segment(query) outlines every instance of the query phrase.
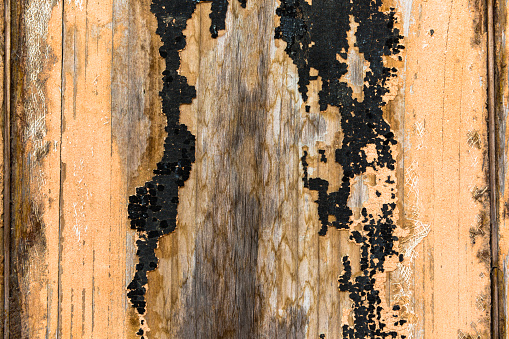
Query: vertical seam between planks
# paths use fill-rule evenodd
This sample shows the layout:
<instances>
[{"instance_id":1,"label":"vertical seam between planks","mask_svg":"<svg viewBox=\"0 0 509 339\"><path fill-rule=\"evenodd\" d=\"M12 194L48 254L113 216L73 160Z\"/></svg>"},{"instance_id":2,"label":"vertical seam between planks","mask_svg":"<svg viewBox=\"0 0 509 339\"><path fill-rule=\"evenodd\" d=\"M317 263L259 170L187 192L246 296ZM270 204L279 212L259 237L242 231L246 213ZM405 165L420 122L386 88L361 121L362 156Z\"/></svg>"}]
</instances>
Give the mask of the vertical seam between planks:
<instances>
[{"instance_id":1,"label":"vertical seam between planks","mask_svg":"<svg viewBox=\"0 0 509 339\"><path fill-rule=\"evenodd\" d=\"M5 0L4 7L4 18L5 22L4 33L4 94L4 124L3 129L4 147L3 151L4 161L4 181L3 204L4 212L3 216L4 240L4 311L3 317L4 333L4 339L9 339L9 294L10 258L10 178L11 180L10 171L10 36L11 32L10 17L10 0Z\"/></svg>"},{"instance_id":2,"label":"vertical seam between planks","mask_svg":"<svg viewBox=\"0 0 509 339\"><path fill-rule=\"evenodd\" d=\"M488 53L487 57L488 77L488 120L489 176L490 198L490 219L491 237L490 241L491 261L491 333L492 339L499 339L499 303L498 292L499 287L498 282L498 238L497 201L496 192L497 194L496 177L496 142L495 135L496 129L495 122L496 118L495 111L495 75L494 64L495 60L494 41L494 0L487 0L487 28L488 34L487 45Z\"/></svg>"},{"instance_id":3,"label":"vertical seam between planks","mask_svg":"<svg viewBox=\"0 0 509 339\"><path fill-rule=\"evenodd\" d=\"M61 313L62 291L62 283L61 279L62 273L61 267L62 255L62 246L61 242L62 236L62 225L61 221L62 215L62 199L63 201L62 191L63 187L62 182L62 152L64 113L65 100L64 96L65 90L64 59L65 33L65 1L62 0L61 42L61 82L60 86L61 96L60 141L59 150L59 184L58 231L58 254L57 301L57 318L56 339L60 338L61 330Z\"/></svg>"}]
</instances>

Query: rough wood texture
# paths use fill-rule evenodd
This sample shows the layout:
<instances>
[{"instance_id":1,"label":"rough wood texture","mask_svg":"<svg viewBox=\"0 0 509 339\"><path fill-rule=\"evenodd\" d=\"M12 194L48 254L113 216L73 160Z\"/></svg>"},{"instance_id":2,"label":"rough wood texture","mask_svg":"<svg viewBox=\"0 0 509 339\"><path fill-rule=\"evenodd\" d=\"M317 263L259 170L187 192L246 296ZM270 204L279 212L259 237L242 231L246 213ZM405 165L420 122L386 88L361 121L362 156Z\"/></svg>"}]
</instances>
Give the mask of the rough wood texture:
<instances>
[{"instance_id":1,"label":"rough wood texture","mask_svg":"<svg viewBox=\"0 0 509 339\"><path fill-rule=\"evenodd\" d=\"M62 18L62 3L55 5L51 2L29 1L25 2L11 2L11 39L12 43L11 94L11 128L12 152L11 193L12 227L10 247L11 254L10 301L10 336L15 337L42 337L46 335L55 336L58 325L59 293L59 223L60 169L61 101L60 88L61 84Z\"/></svg>"},{"instance_id":2,"label":"rough wood texture","mask_svg":"<svg viewBox=\"0 0 509 339\"><path fill-rule=\"evenodd\" d=\"M383 1L369 6L363 1L353 2L350 12L333 11L333 1L300 1L299 14L314 22L313 43L296 43L293 55L286 50L291 32L276 33L276 27L286 27L292 14L284 11L285 0L192 2L180 1L181 16L157 15L166 27L183 26L186 46L180 51L181 38L161 42L150 0L28 0L12 3L12 212L10 296L10 337L87 338L252 338L353 338L361 336L362 305L381 307L367 312L381 317L372 323L389 338L394 331L398 338L488 338L490 321L489 212L487 181L486 42L484 10L479 2L424 0ZM196 139L190 175L178 189L178 221L172 234L158 235L157 269L148 271L141 315L133 308L127 296L128 286L140 270L136 246L149 234L130 230L128 217L136 189L155 179L153 172L164 155L168 124L168 108L161 105L162 74L179 50L178 75L197 90L192 103L181 105L179 120ZM322 94L335 84L321 63L328 55L311 58L321 46L320 36L335 31L348 50L334 52L332 65L345 68L340 81L354 109L375 101L369 112L380 110L379 128L387 126L383 136L362 136L350 126L344 103L333 104L340 96ZM359 149L372 164L347 177L346 162L335 157L347 139L371 139ZM382 256L365 238L372 237L365 227L368 213L378 229L392 225ZM343 209L352 212L341 225L343 215L321 209L325 197L333 202L333 192L346 192ZM380 31L404 36L373 51ZM505 171L500 171L500 221L505 220ZM507 262L506 229L501 221L501 262ZM353 282L369 274L369 291L356 291ZM309 70L298 61L299 48L316 47L304 53ZM391 70L377 81L378 62ZM500 52L500 73L506 74L505 54ZM165 86L179 76L166 72ZM320 180L328 182L325 190L312 185ZM371 261L368 274L362 261ZM379 60L376 52L385 49ZM501 141L500 155L506 151Z\"/></svg>"}]
</instances>

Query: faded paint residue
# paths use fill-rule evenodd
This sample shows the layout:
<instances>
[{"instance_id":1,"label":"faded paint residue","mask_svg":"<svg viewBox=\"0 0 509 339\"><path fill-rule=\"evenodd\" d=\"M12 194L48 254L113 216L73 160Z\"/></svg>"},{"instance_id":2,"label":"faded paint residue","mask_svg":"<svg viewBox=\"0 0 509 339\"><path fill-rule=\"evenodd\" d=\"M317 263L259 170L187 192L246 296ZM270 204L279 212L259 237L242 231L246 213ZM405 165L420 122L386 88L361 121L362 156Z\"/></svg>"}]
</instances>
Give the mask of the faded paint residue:
<instances>
[{"instance_id":1,"label":"faded paint residue","mask_svg":"<svg viewBox=\"0 0 509 339\"><path fill-rule=\"evenodd\" d=\"M44 73L44 64L43 60L54 58L52 51L47 45L48 29L48 24L55 4L54 1L43 1L31 0L26 3L24 17L25 21L26 47L26 81L25 85L27 90L25 94L25 119L26 126L24 130L24 134L26 142L30 141L33 145L32 156L35 159L40 160L49 152L49 141L45 140L46 134L46 115L48 111L46 95L45 83L41 77ZM37 180L45 180L42 178L33 178Z\"/></svg>"},{"instance_id":2,"label":"faded paint residue","mask_svg":"<svg viewBox=\"0 0 509 339\"><path fill-rule=\"evenodd\" d=\"M399 4L398 8L401 12L402 14L403 28L403 35L408 37L410 26L412 22L412 11L413 1L415 0L398 0Z\"/></svg>"},{"instance_id":3,"label":"faded paint residue","mask_svg":"<svg viewBox=\"0 0 509 339\"><path fill-rule=\"evenodd\" d=\"M83 10L83 0L67 0L68 4L73 5L78 9L81 10Z\"/></svg>"}]
</instances>

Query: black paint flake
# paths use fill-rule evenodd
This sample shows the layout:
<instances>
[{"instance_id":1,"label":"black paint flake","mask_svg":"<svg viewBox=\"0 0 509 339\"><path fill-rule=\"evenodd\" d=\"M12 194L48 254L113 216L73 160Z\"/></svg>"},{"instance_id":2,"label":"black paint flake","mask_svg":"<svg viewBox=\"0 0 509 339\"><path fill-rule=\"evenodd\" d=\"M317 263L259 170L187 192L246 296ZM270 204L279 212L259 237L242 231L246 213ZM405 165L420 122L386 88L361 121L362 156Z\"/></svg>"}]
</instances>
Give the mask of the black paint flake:
<instances>
[{"instance_id":1,"label":"black paint flake","mask_svg":"<svg viewBox=\"0 0 509 339\"><path fill-rule=\"evenodd\" d=\"M343 338L396 338L398 333L384 329L386 325L381 319L382 315L381 298L375 287L375 274L383 272L386 259L392 256L403 257L392 246L397 237L393 235L396 226L393 220L396 205L394 201L383 204L380 216L368 215L366 209L362 210L362 233L351 229L352 211L347 205L351 190L350 183L355 176L363 174L370 167L376 170L380 168L395 169L395 161L390 148L396 141L388 123L383 119L383 97L389 90L386 85L390 78L396 76L396 69L384 67L383 56L397 55L403 47L399 44L402 37L394 26L395 14L393 9L387 12L381 12L382 0L313 0L311 5L305 0L282 0L276 13L280 18L280 26L275 29L275 37L287 42L286 52L298 68L299 90L305 102L308 98L308 84L318 78L310 76L310 68L317 69L323 87L319 93L319 107L322 112L329 106L339 107L344 138L342 145L335 152L335 161L341 165L343 170L342 183L338 191L329 192L329 183L321 178L308 178L307 151L301 159L304 171L303 186L318 192L318 211L321 227L318 233L324 237L330 226L340 229L350 230L350 239L360 245L361 255L360 264L361 274L352 278L352 267L348 256L343 257L344 272L339 279L339 290L348 292L353 305L354 326L343 325ZM343 77L348 73L348 66L346 62L349 46L347 35L351 28L350 17L356 22L356 46L369 64L369 69L364 77L363 100L359 102ZM368 145L376 149L377 155L371 162L364 151ZM386 183L395 183L389 176ZM306 112L311 111L306 105Z\"/></svg>"},{"instance_id":2,"label":"black paint flake","mask_svg":"<svg viewBox=\"0 0 509 339\"><path fill-rule=\"evenodd\" d=\"M184 104L190 104L196 96L196 89L192 86L188 85L186 77L179 75L180 59L179 52L186 47L186 38L183 33L188 21L194 13L197 3L208 1L192 0L153 0L151 10L157 18L158 22L157 34L161 36L163 45L160 49L160 54L166 61L166 68L163 72L163 88L160 94L162 101L162 109L167 118L167 125L165 129L168 134L165 140L163 157L155 169L153 178L142 187L136 188L136 194L129 197L128 215L131 222L131 228L138 231L137 250L139 259L134 277L128 287L128 297L139 314L143 315L146 311L146 302L145 298L147 279L147 272L155 269L158 264L158 259L155 254L159 238L163 235L173 232L176 227L178 198L179 187L183 187L190 174L192 164L195 160L195 136L187 129L186 125L180 123L180 106ZM211 6L211 21L210 32L213 38L217 37L219 31L225 29L225 21L228 5L228 0L213 0ZM239 0L242 7L246 7L246 0ZM144 331L140 328L137 334L143 337Z\"/></svg>"}]
</instances>

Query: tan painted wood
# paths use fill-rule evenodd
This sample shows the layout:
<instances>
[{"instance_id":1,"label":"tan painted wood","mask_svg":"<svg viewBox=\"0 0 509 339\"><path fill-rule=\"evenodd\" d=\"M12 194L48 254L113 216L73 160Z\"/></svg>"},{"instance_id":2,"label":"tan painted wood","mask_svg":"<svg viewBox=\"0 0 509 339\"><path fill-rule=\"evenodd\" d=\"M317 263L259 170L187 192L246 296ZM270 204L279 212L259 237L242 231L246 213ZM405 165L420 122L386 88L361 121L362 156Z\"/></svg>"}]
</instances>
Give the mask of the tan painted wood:
<instances>
[{"instance_id":1,"label":"tan painted wood","mask_svg":"<svg viewBox=\"0 0 509 339\"><path fill-rule=\"evenodd\" d=\"M190 177L179 192L178 230L161 238L157 252L159 267L148 274L146 326L149 338L205 338L250 333L257 337L282 338L342 338L342 325L351 322L349 295L339 291L337 280L342 271L341 256L349 254L355 271L359 271L359 246L348 239L348 232L331 229L325 237L318 236L317 192L303 187L301 157L307 151L310 175L328 179L333 191L340 183L341 167L332 160L342 137L340 114L332 108L322 113L307 113L298 89L298 70L284 51L285 43L274 38L276 0L248 1L246 10L231 0L224 30L216 40L210 38L210 3L199 3L186 29L187 47L181 54L181 72L197 90L197 99L181 108L181 120L197 138L196 157ZM148 0L27 0L13 3L12 132L12 211L10 332L12 337L49 338L134 338L140 322L126 297L126 287L134 274L136 236L127 219L128 196L150 179L163 150L165 120L158 95L164 62L159 55L160 38L155 33L157 25ZM408 323L397 330L408 338L489 338L489 208L487 190L486 34L483 30L483 9L474 1L405 0L384 2L384 8L396 7L399 27L404 35L402 61L387 58L386 62L400 71L392 83L384 113L397 138L397 170L380 169L354 179L350 202L357 220L362 206L376 212L390 193L389 185L378 199L373 192L385 175L397 177L399 251L405 254L405 261L389 260L385 272L376 277L387 319L397 314ZM318 112L319 81L311 81L308 104ZM352 54L349 66L363 72L351 33ZM501 221L501 256L506 255L503 225ZM320 162L318 149L325 149L328 163ZM360 95L360 87L351 74L350 85ZM399 312L390 311L394 304L402 306Z\"/></svg>"},{"instance_id":2,"label":"tan painted wood","mask_svg":"<svg viewBox=\"0 0 509 339\"><path fill-rule=\"evenodd\" d=\"M118 234L125 234L125 229L117 221L119 217L118 198L111 192L117 192L120 182L118 154L112 144L111 99L112 48L113 44L112 26L113 8L112 1L77 1L64 4L63 25L63 98L61 153L61 216L60 303L61 332L63 337L121 337L125 335L125 326L117 326L125 321L124 312L125 304L121 298L110 297L122 294L126 274L120 269L125 263L125 242ZM105 305L97 301L105 298Z\"/></svg>"},{"instance_id":3,"label":"tan painted wood","mask_svg":"<svg viewBox=\"0 0 509 339\"><path fill-rule=\"evenodd\" d=\"M404 204L408 225L412 231L409 241L418 240L425 232L429 233L416 245L410 289L414 295L412 305L418 318L414 333L430 337L489 337L490 293L489 211L487 171L486 50L486 35L478 24L482 19L479 5L456 1L442 2L415 3L414 16L416 23L407 41L407 64L405 96L405 150L404 154L405 196Z\"/></svg>"}]
</instances>

